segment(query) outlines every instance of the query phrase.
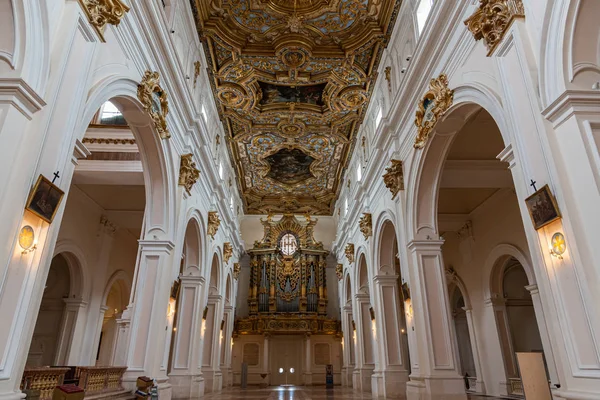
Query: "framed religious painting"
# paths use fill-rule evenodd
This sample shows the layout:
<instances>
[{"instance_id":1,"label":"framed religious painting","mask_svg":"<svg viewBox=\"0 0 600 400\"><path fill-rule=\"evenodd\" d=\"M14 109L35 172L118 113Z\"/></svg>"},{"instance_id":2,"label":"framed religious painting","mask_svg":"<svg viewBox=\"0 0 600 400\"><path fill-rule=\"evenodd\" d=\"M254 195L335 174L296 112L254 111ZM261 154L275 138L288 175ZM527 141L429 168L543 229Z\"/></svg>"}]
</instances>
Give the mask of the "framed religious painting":
<instances>
[{"instance_id":1,"label":"framed religious painting","mask_svg":"<svg viewBox=\"0 0 600 400\"><path fill-rule=\"evenodd\" d=\"M561 216L556 202L552 194L548 185L544 185L543 187L527 198L525 200L527 207L535 229L538 230L544 226L562 217Z\"/></svg>"},{"instance_id":2,"label":"framed religious painting","mask_svg":"<svg viewBox=\"0 0 600 400\"><path fill-rule=\"evenodd\" d=\"M27 201L25 208L45 221L51 224L65 194L63 191L42 175L40 175L37 180L31 193Z\"/></svg>"}]
</instances>

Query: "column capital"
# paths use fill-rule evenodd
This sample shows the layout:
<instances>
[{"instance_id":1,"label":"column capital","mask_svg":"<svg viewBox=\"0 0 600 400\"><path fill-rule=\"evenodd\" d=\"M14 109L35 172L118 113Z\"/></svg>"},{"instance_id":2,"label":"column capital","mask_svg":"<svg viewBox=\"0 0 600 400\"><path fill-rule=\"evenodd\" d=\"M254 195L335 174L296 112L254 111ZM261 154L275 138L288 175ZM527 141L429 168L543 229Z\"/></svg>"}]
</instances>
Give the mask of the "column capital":
<instances>
[{"instance_id":1,"label":"column capital","mask_svg":"<svg viewBox=\"0 0 600 400\"><path fill-rule=\"evenodd\" d=\"M64 298L63 300L66 305L67 310L74 310L79 308L80 309L86 308L88 303L82 299L80 298Z\"/></svg>"},{"instance_id":2,"label":"column capital","mask_svg":"<svg viewBox=\"0 0 600 400\"><path fill-rule=\"evenodd\" d=\"M355 299L359 302L370 302L370 294L366 293L356 293L355 295Z\"/></svg>"},{"instance_id":3,"label":"column capital","mask_svg":"<svg viewBox=\"0 0 600 400\"><path fill-rule=\"evenodd\" d=\"M392 274L386 275L380 274L382 275L376 275L373 279L374 283L377 284L381 285L386 284L391 285L395 285L397 280L400 276L397 274Z\"/></svg>"},{"instance_id":4,"label":"column capital","mask_svg":"<svg viewBox=\"0 0 600 400\"><path fill-rule=\"evenodd\" d=\"M214 304L222 300L223 296L220 294L209 294L208 297L208 303L213 304Z\"/></svg>"},{"instance_id":5,"label":"column capital","mask_svg":"<svg viewBox=\"0 0 600 400\"><path fill-rule=\"evenodd\" d=\"M413 252L421 251L425 252L430 251L440 251L442 246L445 241L440 239L432 239L430 240L413 240L408 243L407 246L408 249Z\"/></svg>"},{"instance_id":6,"label":"column capital","mask_svg":"<svg viewBox=\"0 0 600 400\"><path fill-rule=\"evenodd\" d=\"M540 293L539 292L539 289L537 284L533 284L531 285L525 286L525 289L529 291L531 295Z\"/></svg>"},{"instance_id":7,"label":"column capital","mask_svg":"<svg viewBox=\"0 0 600 400\"><path fill-rule=\"evenodd\" d=\"M187 275L180 274L179 278L182 284L185 283L195 285L202 285L204 284L206 280L204 277L196 275Z\"/></svg>"},{"instance_id":8,"label":"column capital","mask_svg":"<svg viewBox=\"0 0 600 400\"><path fill-rule=\"evenodd\" d=\"M175 246L173 242L169 240L139 240L138 242L140 247L143 252L148 252L163 253L170 254L172 250L173 250Z\"/></svg>"},{"instance_id":9,"label":"column capital","mask_svg":"<svg viewBox=\"0 0 600 400\"><path fill-rule=\"evenodd\" d=\"M484 300L484 304L487 306L504 306L506 302L504 298L496 297L491 297Z\"/></svg>"}]
</instances>

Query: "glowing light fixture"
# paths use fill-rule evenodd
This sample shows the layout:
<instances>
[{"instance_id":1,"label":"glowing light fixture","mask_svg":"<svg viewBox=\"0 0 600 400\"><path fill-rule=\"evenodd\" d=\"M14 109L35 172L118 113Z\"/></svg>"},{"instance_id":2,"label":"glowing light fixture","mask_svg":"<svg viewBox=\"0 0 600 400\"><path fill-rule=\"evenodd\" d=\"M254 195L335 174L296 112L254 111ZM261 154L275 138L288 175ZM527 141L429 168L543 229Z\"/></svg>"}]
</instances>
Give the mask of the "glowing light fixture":
<instances>
[{"instance_id":1,"label":"glowing light fixture","mask_svg":"<svg viewBox=\"0 0 600 400\"><path fill-rule=\"evenodd\" d=\"M18 241L21 248L23 249L22 254L27 254L36 250L37 248L37 244L35 240L35 233L32 227L27 224L20 229Z\"/></svg>"},{"instance_id":2,"label":"glowing light fixture","mask_svg":"<svg viewBox=\"0 0 600 400\"><path fill-rule=\"evenodd\" d=\"M551 245L550 254L555 257L561 260L563 259L563 255L565 252L567 247L565 238L563 234L558 232L552 236L551 241Z\"/></svg>"}]
</instances>

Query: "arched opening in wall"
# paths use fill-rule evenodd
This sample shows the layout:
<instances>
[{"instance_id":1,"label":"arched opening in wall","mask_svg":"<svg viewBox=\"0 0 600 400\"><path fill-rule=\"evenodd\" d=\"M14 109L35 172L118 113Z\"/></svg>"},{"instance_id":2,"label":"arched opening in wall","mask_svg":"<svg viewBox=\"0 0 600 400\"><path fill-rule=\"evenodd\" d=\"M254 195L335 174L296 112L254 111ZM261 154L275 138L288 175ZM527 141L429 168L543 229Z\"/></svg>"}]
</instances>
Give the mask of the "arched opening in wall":
<instances>
[{"instance_id":1,"label":"arched opening in wall","mask_svg":"<svg viewBox=\"0 0 600 400\"><path fill-rule=\"evenodd\" d=\"M120 365L124 365L125 361L123 357L123 346L125 342L122 337L120 339L118 334L124 334L122 316L129 302L129 298L131 283L126 281L126 273L119 270L109 282L110 287L105 295L104 307L106 308L103 319L100 336L98 351L96 357L96 365L101 366ZM122 348L117 348L118 343Z\"/></svg>"},{"instance_id":2,"label":"arched opening in wall","mask_svg":"<svg viewBox=\"0 0 600 400\"><path fill-rule=\"evenodd\" d=\"M217 252L213 256L210 269L210 277L208 289L208 299L206 309L204 310L203 323L204 327L203 338L202 371L205 379L205 392L212 392L220 390L221 377L220 366L220 348L222 344L221 334L222 318L222 312L221 307L222 297L219 290L220 284L220 277L221 269L220 262Z\"/></svg>"},{"instance_id":3,"label":"arched opening in wall","mask_svg":"<svg viewBox=\"0 0 600 400\"><path fill-rule=\"evenodd\" d=\"M383 324L385 331L385 350L387 354L386 361L391 369L401 372L402 376L397 378L406 381L411 370L406 317L402 287L403 280L401 274L397 240L394 226L392 222L387 219L382 226L380 234L379 249L379 267L377 274L383 277L396 276L395 285L381 284L383 310L381 314L387 316Z\"/></svg>"},{"instance_id":4,"label":"arched opening in wall","mask_svg":"<svg viewBox=\"0 0 600 400\"><path fill-rule=\"evenodd\" d=\"M472 312L471 348L476 376L472 376L472 367L459 372L465 376L468 372L469 390L496 395L518 394L518 383L512 390L506 380L514 374L508 365L503 365L499 350L505 341L502 335L503 326L497 325L497 331L490 331L489 322L496 320L497 300L489 295L489 290L484 282L489 282L489 271L481 267L486 265L488 257L498 245L509 243L516 248L528 248L523 224L532 222L523 220L508 163L502 160L510 157L510 148L505 150L506 145L497 124L487 111L475 104L462 104L447 114L444 120L439 123L424 149L419 181L415 198L416 236L424 238L443 237L442 256L447 275L460 277L471 299ZM484 353L498 355L486 359L485 377L482 370L477 348L478 344ZM448 301L452 308L453 293L449 293ZM465 349L463 357L469 358Z\"/></svg>"},{"instance_id":5,"label":"arched opening in wall","mask_svg":"<svg viewBox=\"0 0 600 400\"><path fill-rule=\"evenodd\" d=\"M465 379L465 383L467 391L472 391L476 388L477 380L476 382L477 373L473 353L473 347L470 336L470 331L467 313L469 310L466 306L465 299L462 292L458 286L451 286L449 290L451 310L456 338L457 345L460 364L460 370Z\"/></svg>"},{"instance_id":6,"label":"arched opening in wall","mask_svg":"<svg viewBox=\"0 0 600 400\"><path fill-rule=\"evenodd\" d=\"M355 300L357 309L355 315L358 332L358 344L357 353L359 356L359 370L360 382L357 382L357 388L362 391L367 392L371 391L371 384L370 377L375 366L375 347L374 342L377 337L376 326L374 318L374 312L371 305L369 284L368 277L368 268L365 255L361 254L358 261L357 282L358 289L355 295Z\"/></svg>"},{"instance_id":7,"label":"arched opening in wall","mask_svg":"<svg viewBox=\"0 0 600 400\"><path fill-rule=\"evenodd\" d=\"M68 349L71 339L68 331L61 328L70 311L68 305L72 300L77 300L77 294L73 293L71 279L71 268L78 268L77 264L70 267L64 254L58 254L52 260L45 287L26 363L27 367L36 367L56 365L65 365Z\"/></svg>"}]
</instances>

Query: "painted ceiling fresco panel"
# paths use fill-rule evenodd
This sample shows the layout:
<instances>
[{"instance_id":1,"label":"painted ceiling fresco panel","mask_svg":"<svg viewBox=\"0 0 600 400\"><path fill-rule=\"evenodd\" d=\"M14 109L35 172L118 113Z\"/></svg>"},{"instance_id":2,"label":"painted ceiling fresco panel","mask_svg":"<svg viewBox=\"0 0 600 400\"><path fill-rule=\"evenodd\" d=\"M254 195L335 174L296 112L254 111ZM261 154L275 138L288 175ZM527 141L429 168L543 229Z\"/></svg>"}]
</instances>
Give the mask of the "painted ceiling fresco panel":
<instances>
[{"instance_id":1,"label":"painted ceiling fresco panel","mask_svg":"<svg viewBox=\"0 0 600 400\"><path fill-rule=\"evenodd\" d=\"M377 67L394 25L401 0L190 0L200 37L205 43L213 94L228 135L226 142L235 165L246 214L288 213L308 213L318 215L331 215L355 141L356 131L363 119L373 90Z\"/></svg>"}]
</instances>

